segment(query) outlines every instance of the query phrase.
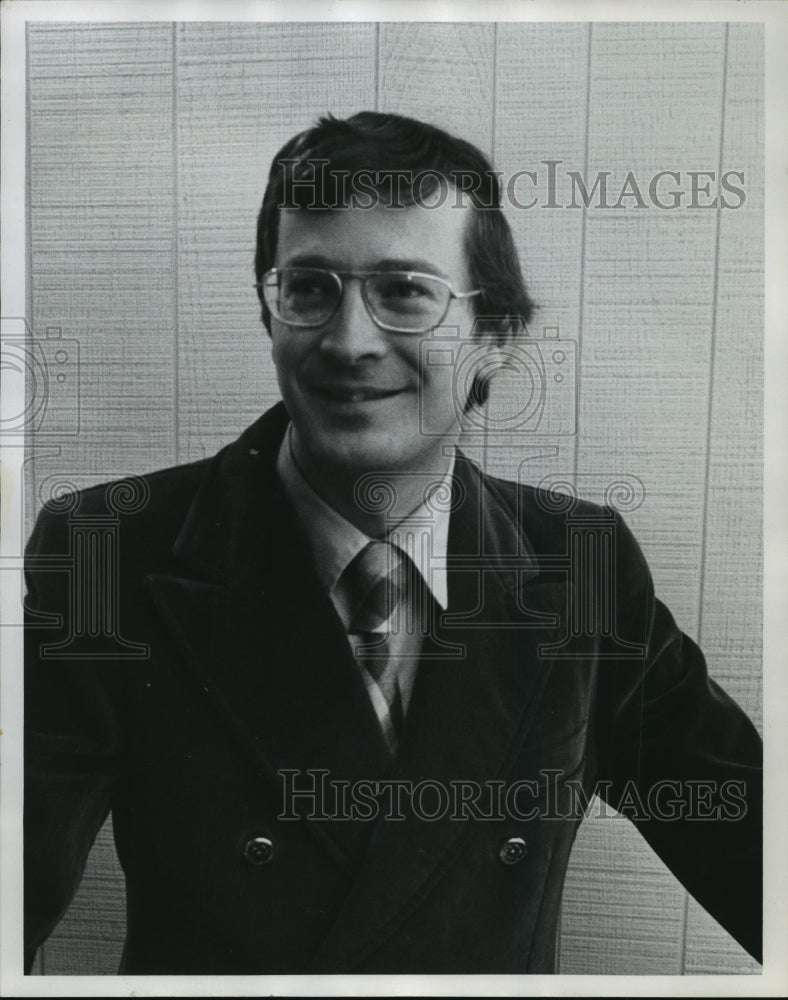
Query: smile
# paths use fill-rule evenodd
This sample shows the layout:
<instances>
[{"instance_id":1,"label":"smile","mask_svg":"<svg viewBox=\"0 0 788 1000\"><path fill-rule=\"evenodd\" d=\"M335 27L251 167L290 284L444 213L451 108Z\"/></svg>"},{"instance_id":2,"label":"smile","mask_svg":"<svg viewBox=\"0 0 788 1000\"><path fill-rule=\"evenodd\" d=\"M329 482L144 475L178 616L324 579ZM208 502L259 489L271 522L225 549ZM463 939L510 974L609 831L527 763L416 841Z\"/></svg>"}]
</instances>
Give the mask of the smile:
<instances>
[{"instance_id":1,"label":"smile","mask_svg":"<svg viewBox=\"0 0 788 1000\"><path fill-rule=\"evenodd\" d=\"M371 387L364 387L322 384L311 387L313 391L323 398L336 402L349 403L360 403L380 400L392 397L401 393L403 389L386 389Z\"/></svg>"}]
</instances>

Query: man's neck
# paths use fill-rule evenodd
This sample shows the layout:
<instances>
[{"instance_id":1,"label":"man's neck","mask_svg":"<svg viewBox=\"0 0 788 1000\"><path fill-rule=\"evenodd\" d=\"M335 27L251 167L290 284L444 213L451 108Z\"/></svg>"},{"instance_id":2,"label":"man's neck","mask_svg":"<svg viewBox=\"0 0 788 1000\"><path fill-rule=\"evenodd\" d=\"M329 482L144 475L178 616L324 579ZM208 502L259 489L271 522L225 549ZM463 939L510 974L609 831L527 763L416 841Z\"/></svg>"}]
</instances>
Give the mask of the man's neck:
<instances>
[{"instance_id":1,"label":"man's neck","mask_svg":"<svg viewBox=\"0 0 788 1000\"><path fill-rule=\"evenodd\" d=\"M454 452L452 447L440 447L427 468L385 471L376 469L367 473L358 470L323 466L300 448L296 433L291 425L289 438L292 459L304 478L321 498L348 521L371 538L383 538L393 525L404 519L424 502L427 486L439 484L451 468Z\"/></svg>"}]
</instances>

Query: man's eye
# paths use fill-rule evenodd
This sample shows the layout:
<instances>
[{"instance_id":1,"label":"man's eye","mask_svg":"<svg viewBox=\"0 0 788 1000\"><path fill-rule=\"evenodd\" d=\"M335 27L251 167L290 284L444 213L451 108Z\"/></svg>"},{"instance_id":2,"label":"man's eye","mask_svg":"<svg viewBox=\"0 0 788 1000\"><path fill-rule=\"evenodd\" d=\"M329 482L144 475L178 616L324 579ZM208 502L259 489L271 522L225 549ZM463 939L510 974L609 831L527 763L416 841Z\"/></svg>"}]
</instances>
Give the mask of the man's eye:
<instances>
[{"instance_id":1,"label":"man's eye","mask_svg":"<svg viewBox=\"0 0 788 1000\"><path fill-rule=\"evenodd\" d=\"M378 287L379 294L385 299L396 299L400 300L430 298L434 297L435 291L429 282L422 279L402 277L390 277L381 282Z\"/></svg>"},{"instance_id":2,"label":"man's eye","mask_svg":"<svg viewBox=\"0 0 788 1000\"><path fill-rule=\"evenodd\" d=\"M288 278L283 287L283 291L286 296L295 297L322 297L330 294L330 283L324 279L317 276L302 275Z\"/></svg>"}]
</instances>

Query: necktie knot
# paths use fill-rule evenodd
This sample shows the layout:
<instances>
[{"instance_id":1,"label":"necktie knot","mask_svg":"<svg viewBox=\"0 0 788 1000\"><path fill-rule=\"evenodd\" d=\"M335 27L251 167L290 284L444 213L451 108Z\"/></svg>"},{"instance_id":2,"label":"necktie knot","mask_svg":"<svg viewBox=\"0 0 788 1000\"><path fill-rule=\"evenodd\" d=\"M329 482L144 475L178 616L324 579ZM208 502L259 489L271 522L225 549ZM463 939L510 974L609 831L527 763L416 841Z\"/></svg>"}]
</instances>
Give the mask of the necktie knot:
<instances>
[{"instance_id":1,"label":"necktie knot","mask_svg":"<svg viewBox=\"0 0 788 1000\"><path fill-rule=\"evenodd\" d=\"M345 570L352 611L348 631L354 634L361 634L383 631L382 626L389 621L401 597L402 582L401 578L402 560L395 546L385 542L373 541L357 554Z\"/></svg>"}]
</instances>

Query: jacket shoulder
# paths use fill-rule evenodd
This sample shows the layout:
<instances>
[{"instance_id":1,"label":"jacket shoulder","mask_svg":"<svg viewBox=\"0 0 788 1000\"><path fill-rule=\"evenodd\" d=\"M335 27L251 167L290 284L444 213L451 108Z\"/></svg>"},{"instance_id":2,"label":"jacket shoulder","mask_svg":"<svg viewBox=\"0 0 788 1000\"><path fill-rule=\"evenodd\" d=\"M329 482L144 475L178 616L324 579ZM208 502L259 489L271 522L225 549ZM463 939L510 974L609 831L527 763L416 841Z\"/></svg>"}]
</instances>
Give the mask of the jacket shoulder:
<instances>
[{"instance_id":1,"label":"jacket shoulder","mask_svg":"<svg viewBox=\"0 0 788 1000\"><path fill-rule=\"evenodd\" d=\"M510 480L490 475L480 471L480 477L484 486L508 512L514 521L528 533L535 531L541 534L559 532L563 538L568 519L617 519L617 514L612 508L564 493Z\"/></svg>"},{"instance_id":2,"label":"jacket shoulder","mask_svg":"<svg viewBox=\"0 0 788 1000\"><path fill-rule=\"evenodd\" d=\"M644 584L650 586L651 576L647 561L640 545L616 506L597 503L555 490L548 490L486 474L479 469L481 482L531 545L535 554L549 556L568 554L571 545L569 535L579 533L594 535L600 532L612 532L615 539L615 557L618 563L618 578L629 586Z\"/></svg>"},{"instance_id":3,"label":"jacket shoulder","mask_svg":"<svg viewBox=\"0 0 788 1000\"><path fill-rule=\"evenodd\" d=\"M65 525L72 520L87 523L93 521L133 519L136 524L155 523L163 534L169 524L175 529L182 521L207 474L212 458L162 469L139 475L130 475L90 486L80 490L64 490L46 500L39 513L27 547L28 554L48 549L53 536L60 533Z\"/></svg>"},{"instance_id":4,"label":"jacket shoulder","mask_svg":"<svg viewBox=\"0 0 788 1000\"><path fill-rule=\"evenodd\" d=\"M529 510L542 512L546 515L560 515L565 516L567 512L585 516L612 516L613 512L610 507L563 493L523 483L519 483L481 472L482 479L486 486L500 497L515 507L526 505Z\"/></svg>"},{"instance_id":5,"label":"jacket shoulder","mask_svg":"<svg viewBox=\"0 0 788 1000\"><path fill-rule=\"evenodd\" d=\"M178 465L138 475L130 475L90 486L80 490L66 491L48 499L43 506L42 513L59 514L66 511L83 516L108 512L127 513L155 504L178 505L179 501L188 503L205 477L212 458L206 458L190 463Z\"/></svg>"}]
</instances>

